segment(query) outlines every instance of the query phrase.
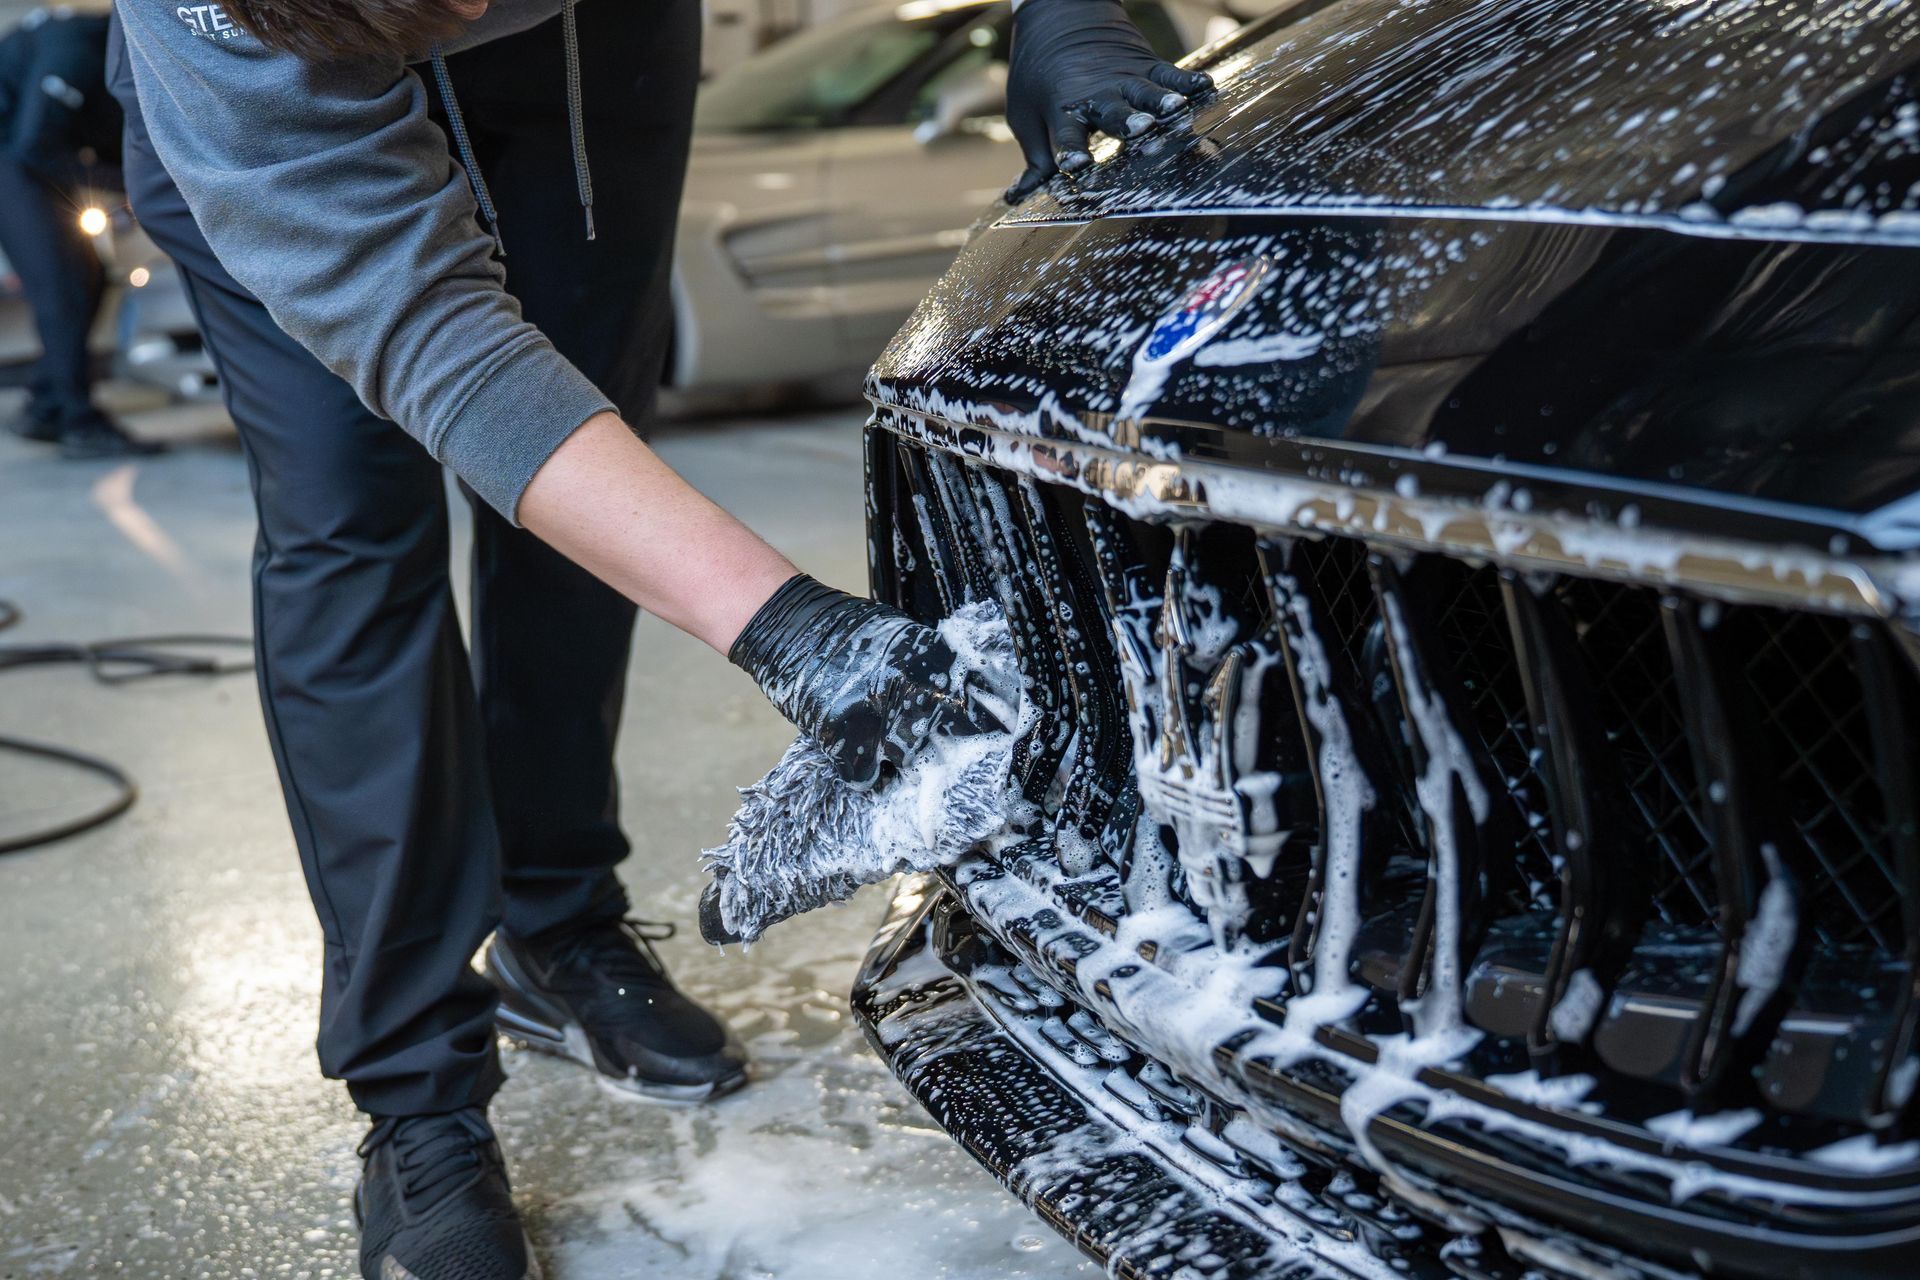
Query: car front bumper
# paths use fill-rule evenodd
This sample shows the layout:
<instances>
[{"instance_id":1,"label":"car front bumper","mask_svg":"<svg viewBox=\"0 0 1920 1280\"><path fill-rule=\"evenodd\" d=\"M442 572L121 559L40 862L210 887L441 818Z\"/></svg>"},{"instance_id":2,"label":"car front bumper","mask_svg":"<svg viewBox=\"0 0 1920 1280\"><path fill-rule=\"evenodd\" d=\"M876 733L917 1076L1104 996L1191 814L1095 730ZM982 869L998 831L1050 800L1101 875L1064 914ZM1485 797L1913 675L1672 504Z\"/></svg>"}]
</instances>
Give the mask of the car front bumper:
<instances>
[{"instance_id":1,"label":"car front bumper","mask_svg":"<svg viewBox=\"0 0 1920 1280\"><path fill-rule=\"evenodd\" d=\"M1365 1236L1391 1234L1395 1224L1362 1222L1334 1195L1317 1196L1300 1183L1279 1186L1257 1175L1228 1144L1179 1112L1193 1100L1159 1093L1166 1084L1135 1072L1067 1028L1076 1015L1059 993L1002 962L989 939L960 908L957 895L939 878L917 875L902 882L856 980L852 1008L871 1045L944 1131L1041 1216L1115 1276L1283 1277L1287 1280L1395 1280L1409 1273L1385 1263Z\"/></svg>"}]
</instances>

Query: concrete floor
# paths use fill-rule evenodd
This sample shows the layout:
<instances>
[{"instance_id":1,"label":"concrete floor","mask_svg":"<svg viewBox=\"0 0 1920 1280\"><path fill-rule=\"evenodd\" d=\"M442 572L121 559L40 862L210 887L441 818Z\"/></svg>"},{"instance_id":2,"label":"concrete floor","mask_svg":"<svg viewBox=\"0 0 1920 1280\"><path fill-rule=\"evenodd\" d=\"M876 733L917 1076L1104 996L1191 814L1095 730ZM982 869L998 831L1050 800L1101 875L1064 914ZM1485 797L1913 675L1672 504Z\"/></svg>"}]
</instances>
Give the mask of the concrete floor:
<instances>
[{"instance_id":1,"label":"concrete floor","mask_svg":"<svg viewBox=\"0 0 1920 1280\"><path fill-rule=\"evenodd\" d=\"M319 1078L312 1051L319 945L248 677L110 690L66 670L0 674L0 732L56 740L121 761L143 784L140 804L112 827L0 863L0 1279L120 1273L142 1277L349 1277L357 1272L349 1199L362 1124L340 1088ZM847 908L788 923L746 957L703 948L692 928L698 849L719 839L737 786L773 762L789 733L744 677L693 641L643 618L620 757L635 851L624 872L644 915L679 921L688 936L664 948L683 985L723 1011L751 1044L760 1077L748 1091L708 1108L672 1110L611 1097L573 1065L507 1050L511 1079L493 1109L530 1227L554 1280L643 1275L669 1280L916 1280L1092 1274L1075 1255L934 1130L851 1029L843 997L882 902L874 890ZM122 400L134 429L181 442L174 453L135 465L67 464L0 434L0 597L18 602L27 619L0 643L164 631L246 631L251 516L242 463L216 412L147 407ZM811 570L849 588L863 583L858 419L849 411L799 420L702 423L662 441L667 458ZM20 830L86 801L85 783L0 755L0 833Z\"/></svg>"}]
</instances>

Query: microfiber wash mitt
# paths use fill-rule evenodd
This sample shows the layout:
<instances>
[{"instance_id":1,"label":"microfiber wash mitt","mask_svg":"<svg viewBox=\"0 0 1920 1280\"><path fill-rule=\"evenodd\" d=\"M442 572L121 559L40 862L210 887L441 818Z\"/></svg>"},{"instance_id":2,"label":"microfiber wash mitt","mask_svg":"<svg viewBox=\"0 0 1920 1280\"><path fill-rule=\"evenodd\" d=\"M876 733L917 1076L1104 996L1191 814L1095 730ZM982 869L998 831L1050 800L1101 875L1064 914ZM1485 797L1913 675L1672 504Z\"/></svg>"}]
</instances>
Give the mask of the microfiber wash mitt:
<instances>
[{"instance_id":1,"label":"microfiber wash mitt","mask_svg":"<svg viewBox=\"0 0 1920 1280\"><path fill-rule=\"evenodd\" d=\"M710 942L755 941L768 927L793 915L848 898L860 887L908 870L925 870L951 863L976 846L1008 831L1025 808L1009 781L1014 745L1027 719L1024 698L1020 707L1007 707L998 718L1013 729L959 737L935 736L898 772L869 787L844 782L827 752L803 733L762 780L741 790L742 802L730 824L727 842L702 854L713 880L701 904L701 930ZM958 656L952 679L957 683L966 669L992 671L997 689L1020 688L1010 634L998 605L977 602L963 607L940 625L940 632Z\"/></svg>"}]
</instances>

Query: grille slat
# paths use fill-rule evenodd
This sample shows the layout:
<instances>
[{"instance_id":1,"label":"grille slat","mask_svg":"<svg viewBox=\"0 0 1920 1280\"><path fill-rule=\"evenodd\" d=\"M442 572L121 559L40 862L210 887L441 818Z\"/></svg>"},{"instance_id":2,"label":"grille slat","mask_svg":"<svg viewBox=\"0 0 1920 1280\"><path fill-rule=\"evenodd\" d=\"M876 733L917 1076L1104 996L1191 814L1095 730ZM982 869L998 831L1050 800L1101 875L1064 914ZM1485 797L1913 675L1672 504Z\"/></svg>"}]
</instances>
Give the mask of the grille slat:
<instances>
[{"instance_id":1,"label":"grille slat","mask_svg":"<svg viewBox=\"0 0 1920 1280\"><path fill-rule=\"evenodd\" d=\"M1391 561L1377 556L1368 562L1386 628L1391 671L1405 716L1428 857L1427 887L1410 948L1400 967L1399 994L1404 1001L1419 998L1422 1018L1440 1006L1442 1018L1453 1016L1468 967L1489 923L1489 898L1512 880L1514 843L1498 770L1484 740L1472 751L1475 697L1458 674L1458 663L1450 663L1440 635L1457 601L1444 562L1430 561L1404 573ZM1457 906L1449 912L1442 904L1450 892ZM1496 865L1495 850L1509 857Z\"/></svg>"},{"instance_id":2,"label":"grille slat","mask_svg":"<svg viewBox=\"0 0 1920 1280\"><path fill-rule=\"evenodd\" d=\"M1263 540L1259 546L1261 567L1292 694L1295 717L1313 785L1315 822L1309 832L1310 863L1289 934L1287 960L1295 990L1310 992L1323 977L1320 939L1327 922L1325 891L1330 864L1352 861L1356 916L1370 913L1374 889L1391 854L1409 843L1396 825L1397 809L1384 784L1396 774L1368 710L1362 651L1379 617L1364 550L1347 543L1333 563L1345 583L1356 573L1365 585L1364 598L1355 591L1322 593L1309 575L1328 567L1324 543L1302 540ZM1341 790L1328 781L1322 759L1328 752L1359 770L1369 800L1354 814L1345 808L1355 803L1356 787ZM1348 976L1327 959L1325 977L1342 981Z\"/></svg>"},{"instance_id":3,"label":"grille slat","mask_svg":"<svg viewBox=\"0 0 1920 1280\"><path fill-rule=\"evenodd\" d=\"M1558 876L1550 834L1542 816L1546 805L1545 784L1535 763L1538 758L1497 572L1489 566L1469 571L1460 565L1443 587L1439 624L1441 644L1469 707L1484 748L1499 773L1499 787L1514 810L1516 878L1506 900L1513 910L1556 909Z\"/></svg>"},{"instance_id":4,"label":"grille slat","mask_svg":"<svg viewBox=\"0 0 1920 1280\"><path fill-rule=\"evenodd\" d=\"M1045 493L1032 480L1017 480L1018 516L1027 533L1054 638L1065 661L1061 664L1075 724L1073 767L1060 804L1061 820L1078 838L1069 869L1084 874L1096 849L1111 855L1122 834L1111 829L1121 790L1115 780L1125 776L1129 747L1123 710L1117 695L1119 684L1117 665L1104 629L1097 624L1101 614L1090 549L1061 509L1058 498Z\"/></svg>"},{"instance_id":5,"label":"grille slat","mask_svg":"<svg viewBox=\"0 0 1920 1280\"><path fill-rule=\"evenodd\" d=\"M1661 624L1658 598L1653 592L1616 588L1589 580L1568 579L1556 592L1573 620L1579 646L1593 674L1606 734L1618 754L1635 817L1659 856L1650 893L1651 904L1661 919L1673 925L1713 927L1718 914L1705 819L1700 812L1670 658Z\"/></svg>"},{"instance_id":6,"label":"grille slat","mask_svg":"<svg viewBox=\"0 0 1920 1280\"><path fill-rule=\"evenodd\" d=\"M1719 911L1720 945L1681 1062L1680 1082L1699 1109L1711 1104L1741 1104L1751 1099L1754 1073L1791 998L1791 983L1803 962L1808 927L1806 887L1791 865L1784 824L1777 815L1764 745L1757 736L1757 715L1738 697L1739 652L1698 601L1668 597L1661 603L1662 619L1682 701L1688 745L1700 791L1698 802L1706 821Z\"/></svg>"},{"instance_id":7,"label":"grille slat","mask_svg":"<svg viewBox=\"0 0 1920 1280\"><path fill-rule=\"evenodd\" d=\"M969 468L945 455L931 452L924 455L925 471L932 504L945 528L940 530L949 540L941 550L951 553L953 565L949 572L957 600L995 600L1001 594L986 555L987 535L981 511L968 494L964 472Z\"/></svg>"},{"instance_id":8,"label":"grille slat","mask_svg":"<svg viewBox=\"0 0 1920 1280\"><path fill-rule=\"evenodd\" d=\"M1647 913L1632 891L1641 869L1621 826L1619 797L1626 791L1606 744L1570 621L1550 585L1539 592L1509 575L1502 581L1502 595L1533 736L1542 758L1539 772L1551 816L1547 834L1560 871L1556 931L1542 983L1544 995L1528 1029L1528 1048L1537 1063L1568 1071L1591 1064L1585 1045L1627 962Z\"/></svg>"},{"instance_id":9,"label":"grille slat","mask_svg":"<svg viewBox=\"0 0 1920 1280\"><path fill-rule=\"evenodd\" d=\"M1015 771L1028 801L1057 810L1057 804L1049 805L1057 778L1075 734L1070 690L1055 632L1050 601L1040 582L1038 555L1014 510L1015 499L1001 478L982 467L964 467L962 481L972 495L978 511L984 561L1012 633L1014 649L1024 675L1027 695L1037 708L1036 722L1022 738L1016 751Z\"/></svg>"}]
</instances>

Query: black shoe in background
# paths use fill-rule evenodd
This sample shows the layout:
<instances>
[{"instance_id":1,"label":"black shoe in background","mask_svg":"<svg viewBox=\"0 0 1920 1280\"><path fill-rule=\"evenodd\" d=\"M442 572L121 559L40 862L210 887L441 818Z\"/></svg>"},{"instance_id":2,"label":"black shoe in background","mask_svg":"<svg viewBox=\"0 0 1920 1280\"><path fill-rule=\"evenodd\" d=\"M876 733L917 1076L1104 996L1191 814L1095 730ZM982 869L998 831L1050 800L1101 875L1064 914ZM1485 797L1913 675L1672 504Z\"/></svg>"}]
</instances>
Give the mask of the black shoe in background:
<instances>
[{"instance_id":1,"label":"black shoe in background","mask_svg":"<svg viewBox=\"0 0 1920 1280\"><path fill-rule=\"evenodd\" d=\"M129 437L119 425L103 414L90 413L80 417L67 419L59 425L58 438L61 456L67 460L84 461L149 456L160 452L160 447L154 444L141 442Z\"/></svg>"},{"instance_id":2,"label":"black shoe in background","mask_svg":"<svg viewBox=\"0 0 1920 1280\"><path fill-rule=\"evenodd\" d=\"M673 926L630 920L606 920L528 940L498 931L486 955L485 974L500 992L496 1023L511 1040L591 1066L619 1090L661 1100L696 1102L721 1096L743 1085L747 1078L747 1056L721 1020L681 992L672 982L651 943L672 936Z\"/></svg>"},{"instance_id":3,"label":"black shoe in background","mask_svg":"<svg viewBox=\"0 0 1920 1280\"><path fill-rule=\"evenodd\" d=\"M365 1280L540 1280L541 1272L513 1203L500 1149L483 1110L477 1107L440 1115L383 1118L376 1122L360 1148L365 1168L353 1202L362 1233L361 1272Z\"/></svg>"},{"instance_id":4,"label":"black shoe in background","mask_svg":"<svg viewBox=\"0 0 1920 1280\"><path fill-rule=\"evenodd\" d=\"M57 442L60 436L58 412L37 400L29 399L26 404L5 419L5 428L9 433L26 440L43 443Z\"/></svg>"}]
</instances>

